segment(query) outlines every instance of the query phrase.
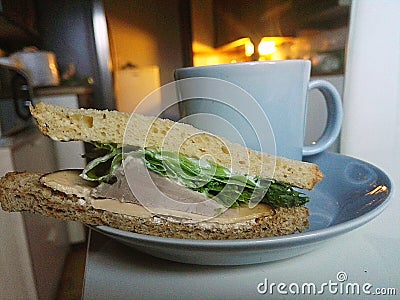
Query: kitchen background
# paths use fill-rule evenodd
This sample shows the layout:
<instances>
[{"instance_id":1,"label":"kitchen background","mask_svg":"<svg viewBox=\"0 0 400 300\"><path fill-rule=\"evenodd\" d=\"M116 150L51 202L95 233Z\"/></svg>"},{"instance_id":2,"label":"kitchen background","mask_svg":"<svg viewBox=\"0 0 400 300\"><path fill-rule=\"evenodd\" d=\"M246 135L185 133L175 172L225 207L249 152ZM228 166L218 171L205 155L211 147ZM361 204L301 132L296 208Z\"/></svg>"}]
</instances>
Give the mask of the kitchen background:
<instances>
[{"instance_id":1,"label":"kitchen background","mask_svg":"<svg viewBox=\"0 0 400 300\"><path fill-rule=\"evenodd\" d=\"M343 93L345 55L351 0L307 0L303 1L279 0L167 0L83 0L1 0L0 5L1 92L0 113L1 128L0 157L0 174L13 170L25 170L47 172L61 168L82 167L84 161L79 157L86 149L82 143L65 144L55 143L40 135L29 118L22 118L16 111L14 102L18 102L22 110L26 109L26 100L43 101L71 107L89 107L130 111L152 90L173 81L173 70L180 67L259 60L304 58L313 61L312 77L328 79ZM0 298L54 299L66 256L71 244L84 242L86 231L80 224L63 222L28 214L10 214L0 211L0 259L1 263ZM56 60L58 73L45 74L52 84L32 84L36 65L31 70L19 69L13 54L23 51L36 52L33 46L42 51L50 51L55 55L42 57L40 61L49 64ZM322 133L326 111L317 92L310 95L310 112L306 141L310 143ZM179 118L177 107L172 106L163 116L173 119ZM331 150L338 151L340 146L338 140ZM16 77L21 81L16 85L12 81Z\"/></svg>"}]
</instances>

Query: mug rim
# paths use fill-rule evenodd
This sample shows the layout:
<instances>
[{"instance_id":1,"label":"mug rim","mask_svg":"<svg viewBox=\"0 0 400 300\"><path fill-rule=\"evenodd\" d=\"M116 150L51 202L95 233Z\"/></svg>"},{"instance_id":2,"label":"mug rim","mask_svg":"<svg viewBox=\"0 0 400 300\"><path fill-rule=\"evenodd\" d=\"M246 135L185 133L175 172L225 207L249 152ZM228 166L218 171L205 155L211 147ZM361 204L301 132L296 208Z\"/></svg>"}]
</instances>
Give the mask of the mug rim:
<instances>
[{"instance_id":1,"label":"mug rim","mask_svg":"<svg viewBox=\"0 0 400 300\"><path fill-rule=\"evenodd\" d=\"M184 67L183 67L175 69L175 72L183 70L187 70L196 69L196 70L203 69L226 68L233 68L245 66L258 66L262 65L293 64L307 64L311 65L311 61L307 59L289 59L287 60L277 60L255 61L242 62L234 63L216 64L208 65Z\"/></svg>"}]
</instances>

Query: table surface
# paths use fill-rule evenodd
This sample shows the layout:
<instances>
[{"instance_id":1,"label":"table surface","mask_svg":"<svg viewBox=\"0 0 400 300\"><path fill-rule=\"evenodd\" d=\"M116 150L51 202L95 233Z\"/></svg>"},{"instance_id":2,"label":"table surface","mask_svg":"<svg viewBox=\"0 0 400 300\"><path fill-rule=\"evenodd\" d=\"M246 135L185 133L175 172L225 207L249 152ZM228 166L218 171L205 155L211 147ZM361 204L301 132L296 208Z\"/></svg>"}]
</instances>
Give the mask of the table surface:
<instances>
[{"instance_id":1,"label":"table surface","mask_svg":"<svg viewBox=\"0 0 400 300\"><path fill-rule=\"evenodd\" d=\"M295 299L308 299L310 292L322 295L324 299L337 299L342 295L351 296L359 291L358 298L366 293L376 294L380 292L393 293L392 287L396 289L397 297L400 293L399 259L400 239L399 226L400 200L393 199L386 210L374 220L360 228L324 243L321 247L309 253L290 259L269 263L241 266L205 266L184 264L158 259L133 249L95 231L91 230L90 235L85 278L84 299L234 299L267 299L282 298L283 294L295 295ZM394 296L380 296L379 299L394 298Z\"/></svg>"}]
</instances>

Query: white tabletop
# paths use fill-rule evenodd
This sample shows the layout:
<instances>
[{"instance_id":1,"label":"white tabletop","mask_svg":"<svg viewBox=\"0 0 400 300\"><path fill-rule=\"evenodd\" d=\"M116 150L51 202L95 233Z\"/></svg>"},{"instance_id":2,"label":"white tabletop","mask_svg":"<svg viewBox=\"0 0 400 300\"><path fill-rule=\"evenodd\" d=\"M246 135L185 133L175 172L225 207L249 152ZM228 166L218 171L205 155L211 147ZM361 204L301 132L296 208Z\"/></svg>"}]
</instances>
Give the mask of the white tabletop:
<instances>
[{"instance_id":1,"label":"white tabletop","mask_svg":"<svg viewBox=\"0 0 400 300\"><path fill-rule=\"evenodd\" d=\"M400 296L400 253L400 202L395 196L386 210L374 220L360 228L344 235L328 241L313 252L293 258L277 262L243 266L206 266L182 264L151 257L93 231L90 236L85 278L84 299L253 299L271 299L282 298L284 293L295 296L296 299L309 299L312 292L318 294L324 299L340 299L344 296L354 296L360 299L366 297L366 293L371 293L370 298L393 299ZM397 296L376 296L380 291L388 293L396 292Z\"/></svg>"}]
</instances>

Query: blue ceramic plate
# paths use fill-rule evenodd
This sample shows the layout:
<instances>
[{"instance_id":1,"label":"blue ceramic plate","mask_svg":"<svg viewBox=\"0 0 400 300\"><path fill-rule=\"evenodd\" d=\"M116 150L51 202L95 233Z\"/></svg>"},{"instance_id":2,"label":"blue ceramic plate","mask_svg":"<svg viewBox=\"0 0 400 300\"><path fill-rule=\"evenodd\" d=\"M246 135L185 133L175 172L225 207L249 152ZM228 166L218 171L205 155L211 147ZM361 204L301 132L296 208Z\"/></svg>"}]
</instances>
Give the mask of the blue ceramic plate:
<instances>
[{"instance_id":1,"label":"blue ceramic plate","mask_svg":"<svg viewBox=\"0 0 400 300\"><path fill-rule=\"evenodd\" d=\"M318 164L325 174L325 178L311 191L307 193L311 199L308 206L310 210L310 227L308 231L302 233L279 237L245 240L190 240L155 237L127 232L103 226L96 227L95 229L117 240L138 250L157 257L184 263L208 265L233 265L252 264L279 260L292 257L309 252L328 239L344 234L367 223L379 215L387 207L392 191L392 184L390 179L383 171L368 163L343 155L331 153L323 153L309 158L308 161Z\"/></svg>"}]
</instances>

